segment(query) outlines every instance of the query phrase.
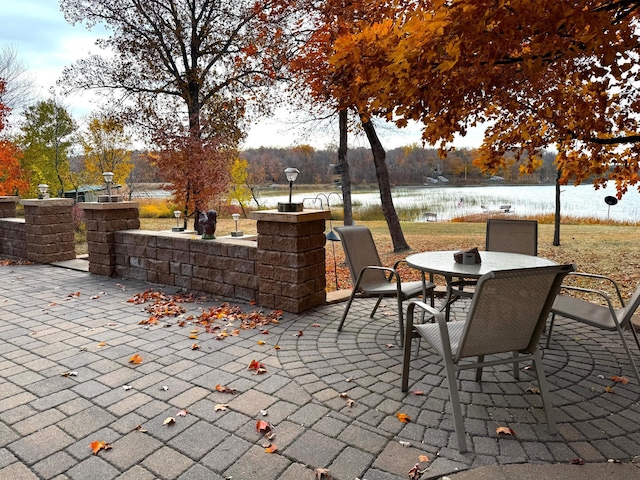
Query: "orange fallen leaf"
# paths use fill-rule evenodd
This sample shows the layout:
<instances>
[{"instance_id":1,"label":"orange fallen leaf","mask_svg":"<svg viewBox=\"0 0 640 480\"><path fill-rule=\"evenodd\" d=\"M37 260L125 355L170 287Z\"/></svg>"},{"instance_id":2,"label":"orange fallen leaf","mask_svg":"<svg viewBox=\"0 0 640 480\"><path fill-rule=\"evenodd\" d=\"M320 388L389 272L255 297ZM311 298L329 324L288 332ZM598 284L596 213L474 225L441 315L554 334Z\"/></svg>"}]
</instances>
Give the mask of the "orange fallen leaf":
<instances>
[{"instance_id":1,"label":"orange fallen leaf","mask_svg":"<svg viewBox=\"0 0 640 480\"><path fill-rule=\"evenodd\" d=\"M398 418L400 422L404 423L408 423L412 420L411 419L408 414L398 412L397 414L396 412L396 417Z\"/></svg>"},{"instance_id":2,"label":"orange fallen leaf","mask_svg":"<svg viewBox=\"0 0 640 480\"><path fill-rule=\"evenodd\" d=\"M273 347L275 348L273 349L279 350L282 348L278 345L277 345Z\"/></svg>"},{"instance_id":3,"label":"orange fallen leaf","mask_svg":"<svg viewBox=\"0 0 640 480\"><path fill-rule=\"evenodd\" d=\"M175 419L172 417L167 417L163 422L163 426L170 425L176 424L175 423Z\"/></svg>"},{"instance_id":4,"label":"orange fallen leaf","mask_svg":"<svg viewBox=\"0 0 640 480\"><path fill-rule=\"evenodd\" d=\"M619 382L625 385L629 383L629 382L628 378L624 377L617 376L613 376L612 375L611 380L615 382Z\"/></svg>"},{"instance_id":5,"label":"orange fallen leaf","mask_svg":"<svg viewBox=\"0 0 640 480\"><path fill-rule=\"evenodd\" d=\"M225 386L218 384L215 387L216 390L222 393L228 393L232 394L236 393L236 389L235 389Z\"/></svg>"},{"instance_id":6,"label":"orange fallen leaf","mask_svg":"<svg viewBox=\"0 0 640 480\"><path fill-rule=\"evenodd\" d=\"M129 363L137 364L141 364L143 360L142 356L138 355L140 354L136 354L129 358Z\"/></svg>"},{"instance_id":7,"label":"orange fallen leaf","mask_svg":"<svg viewBox=\"0 0 640 480\"><path fill-rule=\"evenodd\" d=\"M95 441L90 444L90 448L92 449L94 455L97 455L100 450L107 450L112 448L111 444L108 443L104 441Z\"/></svg>"},{"instance_id":8,"label":"orange fallen leaf","mask_svg":"<svg viewBox=\"0 0 640 480\"><path fill-rule=\"evenodd\" d=\"M202 347L196 343L193 343L195 344L192 344L191 349L194 350L198 350Z\"/></svg>"},{"instance_id":9,"label":"orange fallen leaf","mask_svg":"<svg viewBox=\"0 0 640 480\"><path fill-rule=\"evenodd\" d=\"M97 346L99 347L103 347L107 345L107 343L103 341L104 342L100 342Z\"/></svg>"},{"instance_id":10,"label":"orange fallen leaf","mask_svg":"<svg viewBox=\"0 0 640 480\"><path fill-rule=\"evenodd\" d=\"M266 446L265 448L265 452L268 453L273 453L277 452L278 449L276 445L272 444L268 444L267 448Z\"/></svg>"},{"instance_id":11,"label":"orange fallen leaf","mask_svg":"<svg viewBox=\"0 0 640 480\"><path fill-rule=\"evenodd\" d=\"M425 463L430 461L429 457L426 455L419 455L419 461Z\"/></svg>"},{"instance_id":12,"label":"orange fallen leaf","mask_svg":"<svg viewBox=\"0 0 640 480\"><path fill-rule=\"evenodd\" d=\"M254 360L251 361L247 369L250 370L256 370L263 369L264 367L264 365L260 363L254 359Z\"/></svg>"},{"instance_id":13,"label":"orange fallen leaf","mask_svg":"<svg viewBox=\"0 0 640 480\"><path fill-rule=\"evenodd\" d=\"M496 428L496 434L512 435L515 436L516 434L516 432L512 429L508 427L501 426Z\"/></svg>"},{"instance_id":14,"label":"orange fallen leaf","mask_svg":"<svg viewBox=\"0 0 640 480\"><path fill-rule=\"evenodd\" d=\"M259 433L267 434L273 430L273 428L269 422L263 420L259 420L256 424L256 431Z\"/></svg>"},{"instance_id":15,"label":"orange fallen leaf","mask_svg":"<svg viewBox=\"0 0 640 480\"><path fill-rule=\"evenodd\" d=\"M260 341L257 342L258 345L264 345L267 343L265 342L260 340Z\"/></svg>"},{"instance_id":16,"label":"orange fallen leaf","mask_svg":"<svg viewBox=\"0 0 640 480\"><path fill-rule=\"evenodd\" d=\"M199 337L195 334L193 334L189 336L189 339L196 339Z\"/></svg>"}]
</instances>

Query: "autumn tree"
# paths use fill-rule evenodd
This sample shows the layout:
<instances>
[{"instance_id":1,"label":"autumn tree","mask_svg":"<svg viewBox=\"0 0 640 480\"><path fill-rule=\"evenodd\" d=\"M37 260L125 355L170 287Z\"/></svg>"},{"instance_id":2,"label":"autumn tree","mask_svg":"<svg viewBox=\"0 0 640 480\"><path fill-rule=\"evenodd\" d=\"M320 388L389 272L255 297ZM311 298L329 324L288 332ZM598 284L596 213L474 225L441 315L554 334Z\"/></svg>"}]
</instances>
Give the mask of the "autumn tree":
<instances>
[{"instance_id":1,"label":"autumn tree","mask_svg":"<svg viewBox=\"0 0 640 480\"><path fill-rule=\"evenodd\" d=\"M0 195L17 195L22 191L26 191L28 187L28 183L22 171L19 158L21 153L16 145L0 136ZM0 100L0 135L5 128L6 117L11 110ZM0 79L0 99L5 89L5 82Z\"/></svg>"},{"instance_id":2,"label":"autumn tree","mask_svg":"<svg viewBox=\"0 0 640 480\"><path fill-rule=\"evenodd\" d=\"M163 160L159 163L168 181L173 181L173 175L179 173L182 179L175 179L184 187L194 187L194 181L184 181L185 175L199 176L211 170L210 162L220 160L224 163L215 169L216 173L229 166L228 157L229 149L235 149L244 134L244 120L248 110L268 110L273 95L267 95L279 75L289 48L288 25L296 11L287 8L288 3L277 0L240 0L229 2L214 0L159 0L152 2L137 0L60 0L61 8L69 23L83 23L90 27L100 24L112 33L109 37L98 40L97 45L108 52L103 56L94 56L79 61L64 71L62 82L72 89L96 89L110 96L116 105L122 105L130 117L147 136L161 150L160 159L182 158L180 171ZM229 178L228 173L214 178L217 188L179 193L187 206L208 191L217 191L220 180ZM196 152L192 158L183 157L187 152ZM168 151L173 145L180 148L175 151ZM214 146L222 150L218 153L213 150Z\"/></svg>"},{"instance_id":3,"label":"autumn tree","mask_svg":"<svg viewBox=\"0 0 640 480\"><path fill-rule=\"evenodd\" d=\"M249 175L248 170L248 163L246 159L236 158L233 162L230 172L231 182L229 193L229 200L235 200L239 205L245 218L247 217L245 206L252 198L252 194L248 184L248 179Z\"/></svg>"},{"instance_id":4,"label":"autumn tree","mask_svg":"<svg viewBox=\"0 0 640 480\"><path fill-rule=\"evenodd\" d=\"M42 183L48 184L53 195L63 196L66 186L66 179L69 173L69 150L73 143L73 135L77 128L76 124L66 108L53 98L28 107L25 111L24 118L18 140L23 152L22 159L22 169L31 173L30 193L35 195L37 184Z\"/></svg>"},{"instance_id":5,"label":"autumn tree","mask_svg":"<svg viewBox=\"0 0 640 480\"><path fill-rule=\"evenodd\" d=\"M84 153L85 168L89 182L98 183L103 183L102 173L110 171L114 173L113 184L124 184L134 166L131 160L131 141L125 130L123 123L113 115L96 113L89 116L87 127L80 140Z\"/></svg>"},{"instance_id":6,"label":"autumn tree","mask_svg":"<svg viewBox=\"0 0 640 480\"><path fill-rule=\"evenodd\" d=\"M439 144L444 150L457 134L465 134L469 127L484 123L488 125L478 165L488 172L503 168L515 156L523 173L531 173L546 147L552 146L557 149L558 186L573 180L574 184L592 178L597 187L614 180L620 196L638 182L640 139L638 124L639 97L637 60L638 34L636 24L638 3L630 1L574 0L559 2L551 0L517 0L508 2L443 0L413 2L398 0L392 3L400 14L361 27L358 32L338 38L331 62L337 75L354 85L358 107L380 114L402 126L413 120L424 123L423 138L428 144ZM559 244L559 219L557 215L555 243Z\"/></svg>"}]
</instances>

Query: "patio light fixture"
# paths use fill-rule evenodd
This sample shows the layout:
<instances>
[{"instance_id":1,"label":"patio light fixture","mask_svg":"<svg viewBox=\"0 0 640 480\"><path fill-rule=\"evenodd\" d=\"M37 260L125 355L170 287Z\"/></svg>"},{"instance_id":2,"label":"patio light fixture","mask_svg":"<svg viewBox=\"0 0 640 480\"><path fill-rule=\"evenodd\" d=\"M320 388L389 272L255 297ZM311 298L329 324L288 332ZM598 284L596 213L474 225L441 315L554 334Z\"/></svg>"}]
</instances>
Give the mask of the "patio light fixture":
<instances>
[{"instance_id":1,"label":"patio light fixture","mask_svg":"<svg viewBox=\"0 0 640 480\"><path fill-rule=\"evenodd\" d=\"M102 175L107 185L108 197L108 202L112 202L111 189L111 183L112 185L114 175L113 172L104 172Z\"/></svg>"},{"instance_id":2,"label":"patio light fixture","mask_svg":"<svg viewBox=\"0 0 640 480\"><path fill-rule=\"evenodd\" d=\"M286 177L289 184L289 203L279 202L278 205L278 212L299 212L303 210L303 203L292 203L292 194L293 182L295 182L300 171L296 168L288 167L284 171Z\"/></svg>"},{"instance_id":3,"label":"patio light fixture","mask_svg":"<svg viewBox=\"0 0 640 480\"><path fill-rule=\"evenodd\" d=\"M240 214L236 213L235 213L231 215L235 223L235 231L231 232L231 236L234 237L239 237L243 236L243 232L238 230L238 222L240 218Z\"/></svg>"},{"instance_id":4,"label":"patio light fixture","mask_svg":"<svg viewBox=\"0 0 640 480\"><path fill-rule=\"evenodd\" d=\"M48 193L48 188L49 188L48 184L39 184L38 187L39 192L38 199L46 199L50 198L49 194Z\"/></svg>"},{"instance_id":5,"label":"patio light fixture","mask_svg":"<svg viewBox=\"0 0 640 480\"><path fill-rule=\"evenodd\" d=\"M179 220L181 216L181 212L180 210L176 210L173 212L175 219L176 217L176 227L173 227L172 230L174 232L182 232L186 229L184 228L179 226Z\"/></svg>"}]
</instances>

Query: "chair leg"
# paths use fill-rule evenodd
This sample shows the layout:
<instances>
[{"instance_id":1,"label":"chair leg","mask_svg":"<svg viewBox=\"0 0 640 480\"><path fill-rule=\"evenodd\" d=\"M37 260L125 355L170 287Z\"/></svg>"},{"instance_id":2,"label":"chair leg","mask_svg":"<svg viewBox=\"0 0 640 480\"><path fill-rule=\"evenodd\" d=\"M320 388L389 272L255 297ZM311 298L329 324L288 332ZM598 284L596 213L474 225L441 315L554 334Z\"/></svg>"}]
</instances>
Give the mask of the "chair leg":
<instances>
[{"instance_id":1,"label":"chair leg","mask_svg":"<svg viewBox=\"0 0 640 480\"><path fill-rule=\"evenodd\" d=\"M514 351L513 354L514 361L513 364L513 373L514 379L519 380L520 378L519 363L517 359L519 355L517 351Z\"/></svg>"},{"instance_id":2,"label":"chair leg","mask_svg":"<svg viewBox=\"0 0 640 480\"><path fill-rule=\"evenodd\" d=\"M397 302L398 300L398 317L399 321L400 339L401 347L405 346L404 345L404 322L403 313L402 298L398 297Z\"/></svg>"},{"instance_id":3,"label":"chair leg","mask_svg":"<svg viewBox=\"0 0 640 480\"><path fill-rule=\"evenodd\" d=\"M342 330L344 323L353 300L357 292L358 291L354 288L349 298L346 306L340 323L337 330L340 331Z\"/></svg>"},{"instance_id":4,"label":"chair leg","mask_svg":"<svg viewBox=\"0 0 640 480\"><path fill-rule=\"evenodd\" d=\"M458 447L459 453L463 453L467 452L467 447L464 426L457 383L456 371L453 364L449 364L445 359L445 366L450 396L452 416L455 430L458 442Z\"/></svg>"},{"instance_id":5,"label":"chair leg","mask_svg":"<svg viewBox=\"0 0 640 480\"><path fill-rule=\"evenodd\" d=\"M551 315L551 320L549 325L549 329L547 335L547 339L546 343L545 348L549 348L549 345L552 334L553 326L554 326L555 316L556 315L553 311Z\"/></svg>"},{"instance_id":6,"label":"chair leg","mask_svg":"<svg viewBox=\"0 0 640 480\"><path fill-rule=\"evenodd\" d=\"M482 378L483 367L480 367L476 368L476 373L475 380L476 382L480 382ZM479 363L483 362L484 360L484 355L480 355L482 356L478 356L477 361Z\"/></svg>"},{"instance_id":7,"label":"chair leg","mask_svg":"<svg viewBox=\"0 0 640 480\"><path fill-rule=\"evenodd\" d=\"M628 357L635 374L636 378L640 385L640 374L637 367L630 350L625 339L624 340L623 332L620 326L616 324L619 336L620 336L623 346ZM634 331L634 336L637 343L638 339ZM635 328L631 324L631 329Z\"/></svg>"},{"instance_id":8,"label":"chair leg","mask_svg":"<svg viewBox=\"0 0 640 480\"><path fill-rule=\"evenodd\" d=\"M539 387L541 394L549 431L550 435L554 435L557 433L557 429L555 421L555 417L552 403L549 397L549 393L545 375L541 357L539 350L536 350L533 354L534 367L535 369Z\"/></svg>"},{"instance_id":9,"label":"chair leg","mask_svg":"<svg viewBox=\"0 0 640 480\"><path fill-rule=\"evenodd\" d=\"M378 298L374 307L370 314L370 318L373 318L383 298L382 296L378 297Z\"/></svg>"}]
</instances>

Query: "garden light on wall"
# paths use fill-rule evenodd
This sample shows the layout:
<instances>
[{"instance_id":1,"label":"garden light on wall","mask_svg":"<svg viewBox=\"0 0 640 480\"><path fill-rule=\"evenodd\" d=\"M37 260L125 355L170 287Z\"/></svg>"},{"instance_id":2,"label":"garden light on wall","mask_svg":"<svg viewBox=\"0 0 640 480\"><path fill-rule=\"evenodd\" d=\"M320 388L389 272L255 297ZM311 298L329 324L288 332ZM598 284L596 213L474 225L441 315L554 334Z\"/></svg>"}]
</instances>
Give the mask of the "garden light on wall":
<instances>
[{"instance_id":1,"label":"garden light on wall","mask_svg":"<svg viewBox=\"0 0 640 480\"><path fill-rule=\"evenodd\" d=\"M113 181L114 176L113 172L104 172L102 175L107 185L108 201L109 202L113 201L112 200L111 193L111 185Z\"/></svg>"},{"instance_id":2,"label":"garden light on wall","mask_svg":"<svg viewBox=\"0 0 640 480\"><path fill-rule=\"evenodd\" d=\"M235 223L235 231L231 232L231 236L234 237L239 237L243 236L243 232L238 230L238 222L240 218L240 214L236 213L235 213L231 215Z\"/></svg>"},{"instance_id":3,"label":"garden light on wall","mask_svg":"<svg viewBox=\"0 0 640 480\"><path fill-rule=\"evenodd\" d=\"M278 202L278 212L299 212L303 210L303 203L292 203L292 196L293 182L295 182L300 171L296 168L288 167L284 171L286 178L289 183L289 203Z\"/></svg>"},{"instance_id":4,"label":"garden light on wall","mask_svg":"<svg viewBox=\"0 0 640 480\"><path fill-rule=\"evenodd\" d=\"M179 221L182 212L179 210L175 210L173 213L176 219L176 227L173 227L172 230L174 232L181 232L185 230L184 227L180 227L179 225Z\"/></svg>"},{"instance_id":5,"label":"garden light on wall","mask_svg":"<svg viewBox=\"0 0 640 480\"><path fill-rule=\"evenodd\" d=\"M48 193L48 188L49 188L48 184L39 184L38 187L39 192L38 199L46 199L50 198L49 194Z\"/></svg>"}]
</instances>

